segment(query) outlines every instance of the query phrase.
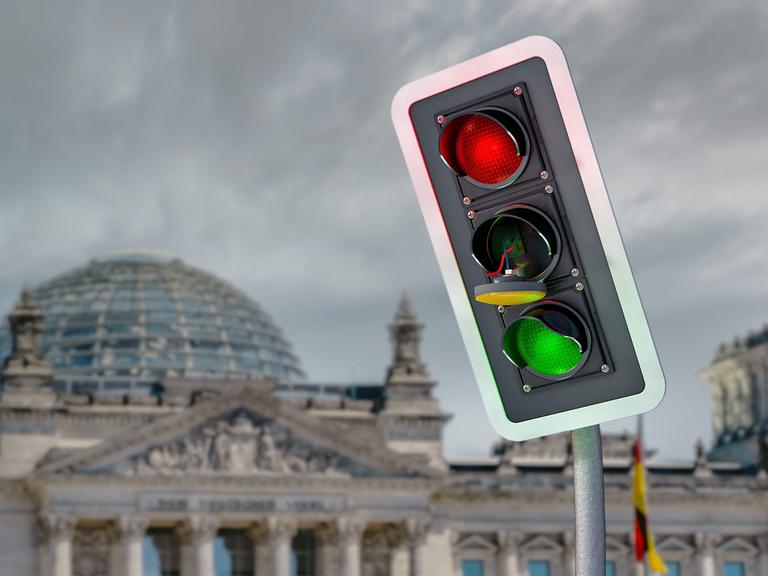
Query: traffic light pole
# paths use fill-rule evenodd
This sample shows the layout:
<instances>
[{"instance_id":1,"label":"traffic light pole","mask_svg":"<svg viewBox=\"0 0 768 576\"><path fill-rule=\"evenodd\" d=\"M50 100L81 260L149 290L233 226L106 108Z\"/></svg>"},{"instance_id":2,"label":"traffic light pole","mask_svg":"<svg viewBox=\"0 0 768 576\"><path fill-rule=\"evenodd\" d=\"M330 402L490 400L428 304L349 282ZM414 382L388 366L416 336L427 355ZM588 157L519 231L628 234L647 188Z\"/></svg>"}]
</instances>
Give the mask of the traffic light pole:
<instances>
[{"instance_id":1,"label":"traffic light pole","mask_svg":"<svg viewBox=\"0 0 768 576\"><path fill-rule=\"evenodd\" d=\"M576 576L601 576L605 574L605 511L602 444L599 424L572 431L574 478L575 520Z\"/></svg>"}]
</instances>

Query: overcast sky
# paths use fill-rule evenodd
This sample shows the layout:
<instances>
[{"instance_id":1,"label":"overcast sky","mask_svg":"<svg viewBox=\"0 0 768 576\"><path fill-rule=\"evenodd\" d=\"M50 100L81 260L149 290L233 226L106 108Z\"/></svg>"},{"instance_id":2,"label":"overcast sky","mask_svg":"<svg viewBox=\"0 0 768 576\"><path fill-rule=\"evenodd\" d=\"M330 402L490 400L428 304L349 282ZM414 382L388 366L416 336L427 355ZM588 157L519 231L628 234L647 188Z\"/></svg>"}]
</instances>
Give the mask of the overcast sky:
<instances>
[{"instance_id":1,"label":"overcast sky","mask_svg":"<svg viewBox=\"0 0 768 576\"><path fill-rule=\"evenodd\" d=\"M669 383L666 402L646 418L646 440L666 457L691 459L696 438L711 439L708 389L694 372L708 364L718 342L762 327L768 316L765 293L768 154L768 3L712 0L678 2L413 0L380 2L221 1L39 2L0 0L0 309L8 310L24 282L33 285L95 256L117 250L150 249L171 252L240 286L271 313L293 344L311 381L381 382L391 353L386 328L402 290L408 290L425 325L424 354L444 408L455 415L446 435L451 456L485 456L495 437L486 419L389 118L390 100L398 88L408 81L528 35L545 33L565 49ZM635 426L632 420L605 426L612 430Z\"/></svg>"}]
</instances>

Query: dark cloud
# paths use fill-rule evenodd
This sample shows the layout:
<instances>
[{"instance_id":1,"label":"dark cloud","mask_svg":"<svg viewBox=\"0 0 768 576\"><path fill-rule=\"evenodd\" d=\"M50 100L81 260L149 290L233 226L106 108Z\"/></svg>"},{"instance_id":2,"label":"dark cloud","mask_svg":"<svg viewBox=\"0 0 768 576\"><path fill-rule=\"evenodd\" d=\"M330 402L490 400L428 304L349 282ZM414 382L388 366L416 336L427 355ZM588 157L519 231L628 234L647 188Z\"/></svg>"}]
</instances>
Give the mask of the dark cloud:
<instances>
[{"instance_id":1,"label":"dark cloud","mask_svg":"<svg viewBox=\"0 0 768 576\"><path fill-rule=\"evenodd\" d=\"M0 199L1 306L9 307L22 282L35 283L101 253L133 247L166 250L239 284L275 316L293 342L312 380L381 380L390 354L385 328L402 289L409 289L426 324L425 353L446 409L457 414L447 433L452 454L484 454L493 438L481 409L475 386L388 117L390 99L400 85L419 76L522 37L541 33L556 37L567 53L670 385L668 401L647 419L648 440L670 456L690 456L695 438L710 436L707 388L693 373L708 362L717 342L761 325L768 314L761 289L768 277L763 266L768 116L762 112L767 98L768 9L762 2L498 2L434 1L373 3L239 2L34 2L0 0ZM686 409L685 431L674 415Z\"/></svg>"}]
</instances>

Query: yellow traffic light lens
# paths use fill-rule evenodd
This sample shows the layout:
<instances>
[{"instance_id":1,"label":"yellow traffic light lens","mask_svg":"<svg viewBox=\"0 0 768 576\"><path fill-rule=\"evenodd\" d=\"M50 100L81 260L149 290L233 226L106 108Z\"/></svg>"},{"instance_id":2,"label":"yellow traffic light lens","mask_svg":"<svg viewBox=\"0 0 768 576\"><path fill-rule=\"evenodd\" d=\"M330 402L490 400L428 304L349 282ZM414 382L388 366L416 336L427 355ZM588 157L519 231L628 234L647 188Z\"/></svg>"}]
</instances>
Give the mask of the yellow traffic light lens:
<instances>
[{"instance_id":1,"label":"yellow traffic light lens","mask_svg":"<svg viewBox=\"0 0 768 576\"><path fill-rule=\"evenodd\" d=\"M543 299L546 295L545 290L539 291L528 291L506 292L502 291L490 292L482 294L476 294L475 298L478 302L495 305L510 306L515 306L535 302Z\"/></svg>"}]
</instances>

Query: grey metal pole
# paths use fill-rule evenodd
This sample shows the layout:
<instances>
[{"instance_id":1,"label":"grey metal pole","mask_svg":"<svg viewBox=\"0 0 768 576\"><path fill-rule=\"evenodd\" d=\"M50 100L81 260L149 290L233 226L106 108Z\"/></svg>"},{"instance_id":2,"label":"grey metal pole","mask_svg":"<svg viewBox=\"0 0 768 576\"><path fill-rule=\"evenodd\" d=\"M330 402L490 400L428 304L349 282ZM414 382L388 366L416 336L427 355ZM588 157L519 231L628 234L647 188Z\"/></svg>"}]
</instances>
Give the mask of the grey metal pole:
<instances>
[{"instance_id":1,"label":"grey metal pole","mask_svg":"<svg viewBox=\"0 0 768 576\"><path fill-rule=\"evenodd\" d=\"M572 431L575 509L575 518L576 576L605 576L605 513L602 444L599 425Z\"/></svg>"}]
</instances>

